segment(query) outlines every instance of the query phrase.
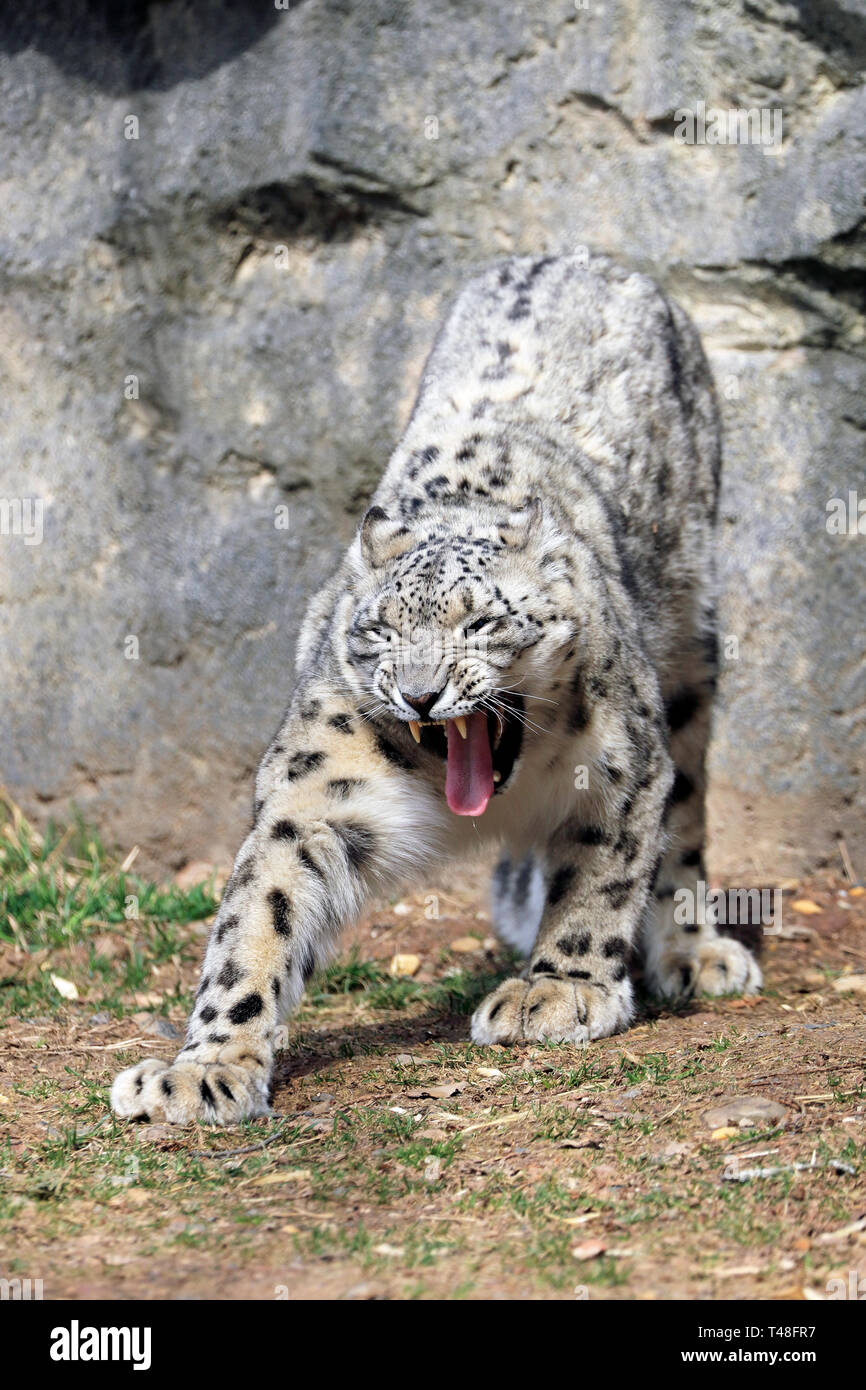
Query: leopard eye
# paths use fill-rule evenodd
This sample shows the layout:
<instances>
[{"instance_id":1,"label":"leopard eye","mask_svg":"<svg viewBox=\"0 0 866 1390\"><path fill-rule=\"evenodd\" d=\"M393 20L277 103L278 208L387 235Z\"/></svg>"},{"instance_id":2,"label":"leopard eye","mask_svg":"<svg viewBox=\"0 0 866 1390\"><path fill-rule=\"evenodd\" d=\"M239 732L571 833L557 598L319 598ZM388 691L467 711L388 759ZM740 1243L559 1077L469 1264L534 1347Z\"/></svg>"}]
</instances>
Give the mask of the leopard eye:
<instances>
[{"instance_id":1,"label":"leopard eye","mask_svg":"<svg viewBox=\"0 0 866 1390\"><path fill-rule=\"evenodd\" d=\"M378 651L388 643L389 637L381 628L366 624L351 629L350 640L356 651L369 653Z\"/></svg>"},{"instance_id":2,"label":"leopard eye","mask_svg":"<svg viewBox=\"0 0 866 1390\"><path fill-rule=\"evenodd\" d=\"M384 649L392 651L399 649L401 641L400 634L388 626L384 626L376 629L374 634L368 639L379 649Z\"/></svg>"},{"instance_id":3,"label":"leopard eye","mask_svg":"<svg viewBox=\"0 0 866 1390\"><path fill-rule=\"evenodd\" d=\"M463 632L463 637L469 637L478 635L485 629L491 626L493 619L489 618L481 618L464 625Z\"/></svg>"}]
</instances>

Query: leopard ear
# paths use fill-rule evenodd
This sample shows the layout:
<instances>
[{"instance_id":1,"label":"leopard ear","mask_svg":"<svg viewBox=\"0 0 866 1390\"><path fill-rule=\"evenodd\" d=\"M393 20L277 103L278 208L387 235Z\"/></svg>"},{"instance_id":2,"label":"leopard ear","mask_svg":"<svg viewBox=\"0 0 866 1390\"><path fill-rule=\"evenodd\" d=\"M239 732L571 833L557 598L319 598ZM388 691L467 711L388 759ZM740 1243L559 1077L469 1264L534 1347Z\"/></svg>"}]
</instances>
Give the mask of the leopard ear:
<instances>
[{"instance_id":1,"label":"leopard ear","mask_svg":"<svg viewBox=\"0 0 866 1390\"><path fill-rule=\"evenodd\" d=\"M360 543L362 558L373 568L379 568L389 560L395 558L409 549L413 542L413 531L402 521L392 519L381 506L375 505L366 512L360 527Z\"/></svg>"},{"instance_id":2,"label":"leopard ear","mask_svg":"<svg viewBox=\"0 0 866 1390\"><path fill-rule=\"evenodd\" d=\"M542 516L542 504L538 498L528 498L522 507L511 512L505 521L499 524L497 529L501 540L506 546L522 550L539 530Z\"/></svg>"}]
</instances>

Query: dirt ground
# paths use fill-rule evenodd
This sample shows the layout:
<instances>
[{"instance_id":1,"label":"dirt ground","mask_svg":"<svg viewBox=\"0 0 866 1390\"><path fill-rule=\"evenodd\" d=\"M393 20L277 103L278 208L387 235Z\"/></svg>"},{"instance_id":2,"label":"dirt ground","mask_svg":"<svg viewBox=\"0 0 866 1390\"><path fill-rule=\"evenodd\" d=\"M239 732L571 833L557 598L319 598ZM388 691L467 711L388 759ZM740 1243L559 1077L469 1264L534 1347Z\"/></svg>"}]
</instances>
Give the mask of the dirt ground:
<instances>
[{"instance_id":1,"label":"dirt ground","mask_svg":"<svg viewBox=\"0 0 866 1390\"><path fill-rule=\"evenodd\" d=\"M348 937L339 964L312 989L277 1062L273 1118L230 1131L116 1123L107 1112L106 1089L117 1070L147 1055L172 1056L184 1017L207 924L195 921L181 928L187 947L151 970L152 983L114 1010L95 1012L85 971L79 977L78 996L45 1013L7 1013L0 1036L0 1276L43 1280L44 1298L397 1299L805 1299L866 1293L866 891L831 878L786 886L783 934L763 937L766 990L758 999L696 1000L677 1013L645 1003L630 1032L592 1045L480 1049L468 1043L468 1013L494 977L513 968L490 937L481 881L377 906ZM39 967L75 974L75 963L51 957ZM749 1103L726 1115L722 1104L733 1097Z\"/></svg>"}]
</instances>

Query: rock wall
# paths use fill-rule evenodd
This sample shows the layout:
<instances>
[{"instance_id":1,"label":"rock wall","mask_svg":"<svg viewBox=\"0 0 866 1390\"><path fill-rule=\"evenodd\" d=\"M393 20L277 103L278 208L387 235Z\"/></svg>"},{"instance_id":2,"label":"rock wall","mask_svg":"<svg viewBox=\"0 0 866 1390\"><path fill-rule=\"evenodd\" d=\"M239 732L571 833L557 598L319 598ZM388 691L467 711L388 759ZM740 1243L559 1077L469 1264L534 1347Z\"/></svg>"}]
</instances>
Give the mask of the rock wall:
<instances>
[{"instance_id":1,"label":"rock wall","mask_svg":"<svg viewBox=\"0 0 866 1390\"><path fill-rule=\"evenodd\" d=\"M866 691L862 607L866 578L866 536L828 532L827 501L866 491L866 245L862 211L866 169L866 7L861 0L677 2L530 0L518 6L450 0L308 0L282 8L253 0L71 1L0 20L0 417L3 445L0 461L0 779L32 815L63 815L73 800L116 842L140 843L151 865L230 856L247 824L254 766L290 694L293 642L306 598L331 570L402 427L441 311L472 269L505 252L600 248L657 277L696 319L717 377L726 431L721 557L726 652L712 757L712 867L740 879L769 881L836 854L839 834L866 875L863 756ZM780 144L683 144L682 110L782 109ZM26 536L28 499L42 501L42 541Z\"/></svg>"}]
</instances>

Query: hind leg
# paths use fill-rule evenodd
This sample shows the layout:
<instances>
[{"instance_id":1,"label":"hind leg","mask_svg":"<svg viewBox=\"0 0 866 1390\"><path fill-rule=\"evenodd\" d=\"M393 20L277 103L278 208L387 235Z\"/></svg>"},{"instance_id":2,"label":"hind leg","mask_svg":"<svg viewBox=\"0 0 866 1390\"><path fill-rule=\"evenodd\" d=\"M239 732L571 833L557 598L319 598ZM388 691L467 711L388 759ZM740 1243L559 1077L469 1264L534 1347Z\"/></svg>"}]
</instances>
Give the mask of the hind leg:
<instances>
[{"instance_id":1,"label":"hind leg","mask_svg":"<svg viewBox=\"0 0 866 1390\"><path fill-rule=\"evenodd\" d=\"M741 943L718 932L711 908L702 916L688 910L687 904L698 902L698 882L706 882L704 864L705 808L705 757L710 728L711 704L715 681L715 641L708 636L702 639L676 686L666 698L671 754L676 770L667 819L668 844L648 907L644 931L645 969L650 988L663 998L676 1000L699 994L755 994L762 984L761 972L754 957ZM685 889L693 896L687 900L679 891Z\"/></svg>"},{"instance_id":2,"label":"hind leg","mask_svg":"<svg viewBox=\"0 0 866 1390\"><path fill-rule=\"evenodd\" d=\"M542 862L536 852L529 850L524 854L506 851L502 855L495 869L491 885L492 925L496 936L524 957L529 957L536 941L544 909L546 892Z\"/></svg>"}]
</instances>

